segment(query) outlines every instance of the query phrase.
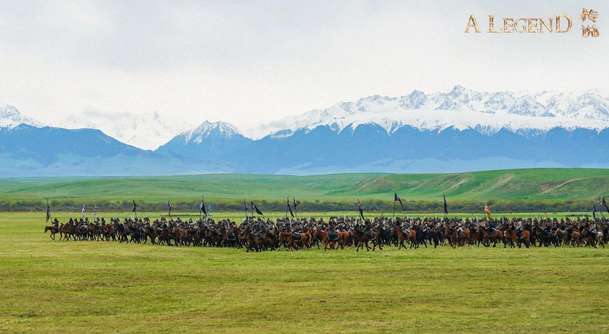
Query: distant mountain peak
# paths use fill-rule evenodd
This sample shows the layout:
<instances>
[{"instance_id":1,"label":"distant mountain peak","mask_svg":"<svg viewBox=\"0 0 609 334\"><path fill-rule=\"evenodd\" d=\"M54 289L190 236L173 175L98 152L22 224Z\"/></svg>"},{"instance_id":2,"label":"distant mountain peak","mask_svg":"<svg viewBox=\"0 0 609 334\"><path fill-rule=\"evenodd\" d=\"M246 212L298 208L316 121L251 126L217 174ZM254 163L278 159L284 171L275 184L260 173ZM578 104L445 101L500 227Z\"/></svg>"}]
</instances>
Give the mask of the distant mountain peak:
<instances>
[{"instance_id":1,"label":"distant mountain peak","mask_svg":"<svg viewBox=\"0 0 609 334\"><path fill-rule=\"evenodd\" d=\"M40 123L32 119L21 114L17 108L11 105L0 105L0 128L13 128L21 124L24 124L36 126L40 126Z\"/></svg>"},{"instance_id":2,"label":"distant mountain peak","mask_svg":"<svg viewBox=\"0 0 609 334\"><path fill-rule=\"evenodd\" d=\"M123 142L140 148L149 149L155 149L170 140L177 134L189 128L189 124L181 118L175 119L167 119L162 117L158 112L142 113L137 114L126 112L113 113L92 109L68 117L55 125L71 129L84 128L94 128L102 130L105 133Z\"/></svg>"},{"instance_id":3,"label":"distant mountain peak","mask_svg":"<svg viewBox=\"0 0 609 334\"><path fill-rule=\"evenodd\" d=\"M326 126L339 132L346 127L372 123L382 126L389 134L403 126L408 126L423 130L439 130L451 127L459 130L470 129L484 129L485 134L505 129L516 131L526 129L546 131L553 128L573 129L578 128L598 130L609 128L609 99L594 91L582 93L560 93L554 92L526 93L505 91L483 92L472 90L458 84L447 91L430 93L414 90L406 95L397 97L374 95L358 99L352 102L341 102L324 109L317 109L298 115L288 117L250 129L245 132L249 137L256 139L279 132L283 137L300 129L312 129L319 126Z\"/></svg>"},{"instance_id":4,"label":"distant mountain peak","mask_svg":"<svg viewBox=\"0 0 609 334\"><path fill-rule=\"evenodd\" d=\"M452 96L459 96L464 94L467 93L468 90L464 87L460 85L455 85L451 91L448 94Z\"/></svg>"},{"instance_id":5,"label":"distant mountain peak","mask_svg":"<svg viewBox=\"0 0 609 334\"><path fill-rule=\"evenodd\" d=\"M183 132L180 136L183 136L185 142L190 143L199 144L203 143L206 139L211 137L215 138L219 138L228 139L240 135L240 134L236 127L229 123L219 121L215 122L205 121L198 126L198 127L188 131Z\"/></svg>"}]
</instances>

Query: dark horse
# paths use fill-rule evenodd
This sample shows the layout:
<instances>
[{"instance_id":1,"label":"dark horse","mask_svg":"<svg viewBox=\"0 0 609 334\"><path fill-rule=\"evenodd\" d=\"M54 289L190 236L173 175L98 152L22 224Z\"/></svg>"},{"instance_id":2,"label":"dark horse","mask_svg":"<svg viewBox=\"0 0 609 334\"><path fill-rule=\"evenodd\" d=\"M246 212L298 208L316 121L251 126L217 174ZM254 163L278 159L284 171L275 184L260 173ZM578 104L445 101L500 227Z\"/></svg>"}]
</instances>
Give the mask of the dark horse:
<instances>
[{"instance_id":1,"label":"dark horse","mask_svg":"<svg viewBox=\"0 0 609 334\"><path fill-rule=\"evenodd\" d=\"M54 225L49 225L51 226L45 226L44 231L45 234L48 231L50 231L50 238L53 240L55 240L55 234L59 233L59 231L58 227Z\"/></svg>"},{"instance_id":2,"label":"dark horse","mask_svg":"<svg viewBox=\"0 0 609 334\"><path fill-rule=\"evenodd\" d=\"M365 246L367 251L371 249L369 245L369 242L372 238L372 236L369 229L367 229L360 225L356 225L353 230L353 239L356 246L356 251L360 251L358 250L363 246Z\"/></svg>"}]
</instances>

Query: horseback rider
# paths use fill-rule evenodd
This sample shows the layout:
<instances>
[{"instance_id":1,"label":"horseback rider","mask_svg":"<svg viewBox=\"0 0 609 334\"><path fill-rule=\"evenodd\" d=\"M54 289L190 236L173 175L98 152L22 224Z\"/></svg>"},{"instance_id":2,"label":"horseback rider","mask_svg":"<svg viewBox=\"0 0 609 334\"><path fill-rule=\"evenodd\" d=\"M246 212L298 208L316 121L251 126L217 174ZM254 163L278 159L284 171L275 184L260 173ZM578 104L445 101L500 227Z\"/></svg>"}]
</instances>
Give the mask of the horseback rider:
<instances>
[{"instance_id":1,"label":"horseback rider","mask_svg":"<svg viewBox=\"0 0 609 334\"><path fill-rule=\"evenodd\" d=\"M330 220L330 221L328 225L328 239L331 241L337 241L338 239L338 235L335 224L333 220Z\"/></svg>"},{"instance_id":2,"label":"horseback rider","mask_svg":"<svg viewBox=\"0 0 609 334\"><path fill-rule=\"evenodd\" d=\"M370 234L372 228L371 223L369 219L365 219L364 227L363 230L364 234Z\"/></svg>"}]
</instances>

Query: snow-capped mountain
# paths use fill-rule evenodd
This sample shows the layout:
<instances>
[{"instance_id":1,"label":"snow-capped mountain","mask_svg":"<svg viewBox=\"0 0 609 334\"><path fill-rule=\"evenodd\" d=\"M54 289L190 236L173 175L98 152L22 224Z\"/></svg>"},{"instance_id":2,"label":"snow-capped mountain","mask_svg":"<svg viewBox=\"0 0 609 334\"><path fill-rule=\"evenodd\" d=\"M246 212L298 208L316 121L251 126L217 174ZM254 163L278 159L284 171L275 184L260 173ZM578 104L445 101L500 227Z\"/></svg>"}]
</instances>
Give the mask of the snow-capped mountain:
<instances>
[{"instance_id":1,"label":"snow-capped mountain","mask_svg":"<svg viewBox=\"0 0 609 334\"><path fill-rule=\"evenodd\" d=\"M169 120L163 117L156 112L141 114L134 114L125 112L119 113L109 113L91 110L74 115L69 116L63 121L53 124L57 126L70 129L87 128L93 128L101 130L105 133L125 143L141 148L154 150L171 139L179 133L193 126L181 119L175 119Z\"/></svg>"},{"instance_id":2,"label":"snow-capped mountain","mask_svg":"<svg viewBox=\"0 0 609 334\"><path fill-rule=\"evenodd\" d=\"M17 108L11 105L0 105L0 128L13 128L21 124L24 124L36 126L40 126L41 124L33 119L25 116L20 113Z\"/></svg>"},{"instance_id":3,"label":"snow-capped mountain","mask_svg":"<svg viewBox=\"0 0 609 334\"><path fill-rule=\"evenodd\" d=\"M534 94L507 92L477 92L458 86L449 91L429 94L416 90L403 96L391 97L375 95L286 118L241 132L236 127L224 122L204 122L190 130L184 130L187 124L163 121L158 114L138 115L87 112L69 119L65 126L102 129L67 130L59 128L23 125L34 122L12 108L3 108L0 116L0 171L2 175L18 176L51 175L138 175L219 172L303 174L338 172L452 172L512 168L543 167L594 167L609 168L609 99L593 91L580 94L543 92ZM154 151L142 150L134 146L153 148L166 141Z\"/></svg>"},{"instance_id":4,"label":"snow-capped mountain","mask_svg":"<svg viewBox=\"0 0 609 334\"><path fill-rule=\"evenodd\" d=\"M313 110L297 116L288 117L244 131L247 136L256 139L272 134L286 136L300 129L313 129L319 126L327 126L339 132L349 126L356 126L360 124L377 124L390 133L403 126L409 126L422 130L439 130L451 127L461 130L468 129L478 129L494 133L502 129L516 131L524 129L536 129L545 131L557 127L569 129L582 128L599 130L609 128L609 99L593 91L581 94L544 92L535 94L508 92L479 92L467 89L461 86L455 86L451 91L428 94L416 90L404 96L392 97L376 95L367 97L351 102L341 102L324 109Z\"/></svg>"},{"instance_id":5,"label":"snow-capped mountain","mask_svg":"<svg viewBox=\"0 0 609 334\"><path fill-rule=\"evenodd\" d=\"M224 166L219 171L226 171L224 164L228 161L233 161L232 151L237 150L244 150L251 140L242 136L234 126L224 122L210 122L206 121L194 129L183 132L165 144L159 147L156 152L162 154L168 154L172 156L178 156L191 161L196 165L208 166L220 164Z\"/></svg>"},{"instance_id":6,"label":"snow-capped mountain","mask_svg":"<svg viewBox=\"0 0 609 334\"><path fill-rule=\"evenodd\" d=\"M213 122L205 121L199 126L191 130L185 131L178 136L178 137L183 139L185 143L189 143L200 144L207 139L211 137L229 139L234 136L240 135L236 127L228 123L224 122Z\"/></svg>"},{"instance_id":7,"label":"snow-capped mountain","mask_svg":"<svg viewBox=\"0 0 609 334\"><path fill-rule=\"evenodd\" d=\"M456 85L451 91L429 94L416 90L404 96L390 97L376 95L349 102L338 103L325 109L313 110L300 115L289 117L239 133L235 127L225 123L204 123L198 128L183 133L158 149L158 153L191 161L196 165L207 166L212 164L222 172L245 172L301 174L362 171L391 172L440 172L529 167L609 167L609 99L593 92L574 94L544 92L534 94L507 92L477 92Z\"/></svg>"}]
</instances>

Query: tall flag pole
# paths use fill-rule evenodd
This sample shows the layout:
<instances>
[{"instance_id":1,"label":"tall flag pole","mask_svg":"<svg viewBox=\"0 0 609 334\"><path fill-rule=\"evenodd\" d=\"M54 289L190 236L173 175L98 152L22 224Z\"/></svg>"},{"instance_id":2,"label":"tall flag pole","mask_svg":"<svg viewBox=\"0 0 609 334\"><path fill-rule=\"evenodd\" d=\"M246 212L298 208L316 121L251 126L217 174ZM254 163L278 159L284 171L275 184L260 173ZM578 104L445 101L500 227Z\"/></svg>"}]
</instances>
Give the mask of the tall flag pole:
<instances>
[{"instance_id":1,"label":"tall flag pole","mask_svg":"<svg viewBox=\"0 0 609 334\"><path fill-rule=\"evenodd\" d=\"M397 193L394 193L393 208L393 215L395 218L395 206L396 202L399 202L401 207L402 211L406 209L405 208L401 198L400 197Z\"/></svg>"},{"instance_id":2,"label":"tall flag pole","mask_svg":"<svg viewBox=\"0 0 609 334\"><path fill-rule=\"evenodd\" d=\"M202 202L201 200L199 208L200 214L200 218L202 219L204 214L207 218L207 211L205 205L204 198L202 198Z\"/></svg>"},{"instance_id":3,"label":"tall flag pole","mask_svg":"<svg viewBox=\"0 0 609 334\"><path fill-rule=\"evenodd\" d=\"M363 212L363 209L361 205L361 203L358 199L357 206L357 207L360 217L363 219L361 220L365 220Z\"/></svg>"},{"instance_id":4,"label":"tall flag pole","mask_svg":"<svg viewBox=\"0 0 609 334\"><path fill-rule=\"evenodd\" d=\"M444 214L448 214L448 209L446 197L445 192L443 195L443 206Z\"/></svg>"},{"instance_id":5,"label":"tall flag pole","mask_svg":"<svg viewBox=\"0 0 609 334\"><path fill-rule=\"evenodd\" d=\"M295 215L291 206L290 203L289 197L288 197L286 202L287 206L286 210L289 211L290 216L293 218L295 217ZM287 211L286 213L286 219L287 217Z\"/></svg>"},{"instance_id":6,"label":"tall flag pole","mask_svg":"<svg viewBox=\"0 0 609 334\"><path fill-rule=\"evenodd\" d=\"M394 193L394 201L396 201L400 203L400 208L401 206L402 210L405 210L405 208L402 200L398 194L396 193Z\"/></svg>"},{"instance_id":7,"label":"tall flag pole","mask_svg":"<svg viewBox=\"0 0 609 334\"><path fill-rule=\"evenodd\" d=\"M134 218L137 218L137 205L135 201L136 200L132 200L133 208L132 206L132 211L134 214Z\"/></svg>"},{"instance_id":8,"label":"tall flag pole","mask_svg":"<svg viewBox=\"0 0 609 334\"><path fill-rule=\"evenodd\" d=\"M51 213L50 208L49 201L50 200L46 199L46 222L48 223L51 218Z\"/></svg>"},{"instance_id":9,"label":"tall flag pole","mask_svg":"<svg viewBox=\"0 0 609 334\"><path fill-rule=\"evenodd\" d=\"M295 197L293 197L293 206L292 206L294 211L294 215L297 216L297 206L300 205L301 202L300 201L296 201Z\"/></svg>"},{"instance_id":10,"label":"tall flag pole","mask_svg":"<svg viewBox=\"0 0 609 334\"><path fill-rule=\"evenodd\" d=\"M264 216L263 212L257 207L253 201L251 203L253 210L255 210L256 214Z\"/></svg>"},{"instance_id":11,"label":"tall flag pole","mask_svg":"<svg viewBox=\"0 0 609 334\"><path fill-rule=\"evenodd\" d=\"M204 194L202 197L202 209L203 213L207 218L208 214L208 210L205 204L204 198Z\"/></svg>"},{"instance_id":12,"label":"tall flag pole","mask_svg":"<svg viewBox=\"0 0 609 334\"><path fill-rule=\"evenodd\" d=\"M172 206L171 205L170 201L167 201L168 212L168 216L171 217Z\"/></svg>"}]
</instances>

